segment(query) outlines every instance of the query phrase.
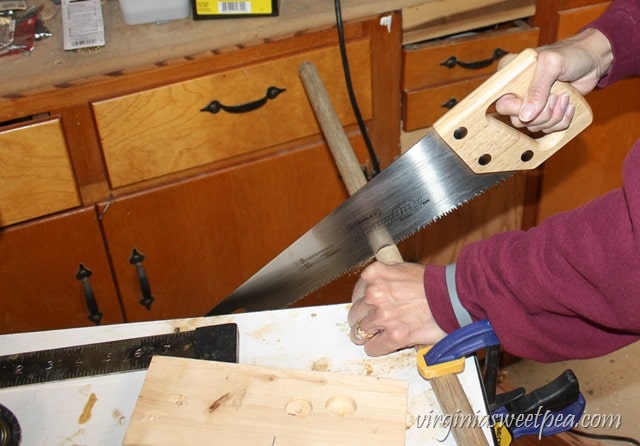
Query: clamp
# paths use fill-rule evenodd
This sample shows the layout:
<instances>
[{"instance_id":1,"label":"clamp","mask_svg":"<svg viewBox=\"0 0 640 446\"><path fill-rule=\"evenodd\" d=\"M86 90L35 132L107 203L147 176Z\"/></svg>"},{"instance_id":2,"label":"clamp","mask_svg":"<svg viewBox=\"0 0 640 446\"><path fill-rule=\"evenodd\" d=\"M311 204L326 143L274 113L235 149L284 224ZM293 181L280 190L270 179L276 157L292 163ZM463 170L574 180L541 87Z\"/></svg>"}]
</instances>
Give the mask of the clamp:
<instances>
[{"instance_id":1,"label":"clamp","mask_svg":"<svg viewBox=\"0 0 640 446\"><path fill-rule=\"evenodd\" d=\"M463 371L466 357L486 348L482 383L490 422L497 446L508 446L513 439L528 435L548 436L570 430L578 424L586 406L586 401L580 392L577 378L571 370L566 370L553 381L528 393L521 387L508 392L496 394L500 349L500 343L488 320L480 320L456 330L434 345L419 349L417 356L418 373L426 379Z\"/></svg>"}]
</instances>

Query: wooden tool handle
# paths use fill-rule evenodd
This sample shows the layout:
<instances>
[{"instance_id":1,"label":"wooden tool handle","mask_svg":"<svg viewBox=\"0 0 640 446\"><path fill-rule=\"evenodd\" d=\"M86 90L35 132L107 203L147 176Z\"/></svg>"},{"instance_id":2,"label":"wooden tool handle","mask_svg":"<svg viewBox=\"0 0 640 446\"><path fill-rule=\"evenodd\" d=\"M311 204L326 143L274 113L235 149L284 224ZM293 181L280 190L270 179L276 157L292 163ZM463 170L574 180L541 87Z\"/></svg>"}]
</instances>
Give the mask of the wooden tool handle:
<instances>
[{"instance_id":1,"label":"wooden tool handle","mask_svg":"<svg viewBox=\"0 0 640 446\"><path fill-rule=\"evenodd\" d=\"M589 125L593 118L590 106L582 95L570 85L562 82L556 82L551 92L556 95L568 94L571 102L577 109L568 129L535 138L489 115L487 111L492 104L503 95L511 93L524 98L531 81L537 60L537 52L532 49L526 49L462 100L434 124L434 129L474 172L479 173L532 169L538 166L561 148Z\"/></svg>"},{"instance_id":2,"label":"wooden tool handle","mask_svg":"<svg viewBox=\"0 0 640 446\"><path fill-rule=\"evenodd\" d=\"M317 119L350 196L367 183L366 178L357 159L347 136L316 69L312 63L304 62L299 69L299 74ZM369 241L371 246L379 247L374 254L377 260L386 263L403 262L402 256L397 247L384 229L380 231L373 231Z\"/></svg>"},{"instance_id":3,"label":"wooden tool handle","mask_svg":"<svg viewBox=\"0 0 640 446\"><path fill-rule=\"evenodd\" d=\"M363 172L350 144L347 136L314 65L306 61L300 67L299 74L326 140L350 195L354 193L367 182ZM474 413L456 374L452 374L430 379L431 386L444 413L466 420L468 424L452 425L452 432L457 443L461 446L488 446L487 440L482 430L474 420ZM379 232L374 231L371 237L380 239L369 241L372 246L383 246L375 252L376 260L384 263L403 262L402 255L384 228Z\"/></svg>"},{"instance_id":4,"label":"wooden tool handle","mask_svg":"<svg viewBox=\"0 0 640 446\"><path fill-rule=\"evenodd\" d=\"M482 418L475 414L465 394L461 384L456 374L446 374L429 380L433 390L444 414L452 415L451 419L452 427L451 432L458 446L489 446L487 439L479 425Z\"/></svg>"}]
</instances>

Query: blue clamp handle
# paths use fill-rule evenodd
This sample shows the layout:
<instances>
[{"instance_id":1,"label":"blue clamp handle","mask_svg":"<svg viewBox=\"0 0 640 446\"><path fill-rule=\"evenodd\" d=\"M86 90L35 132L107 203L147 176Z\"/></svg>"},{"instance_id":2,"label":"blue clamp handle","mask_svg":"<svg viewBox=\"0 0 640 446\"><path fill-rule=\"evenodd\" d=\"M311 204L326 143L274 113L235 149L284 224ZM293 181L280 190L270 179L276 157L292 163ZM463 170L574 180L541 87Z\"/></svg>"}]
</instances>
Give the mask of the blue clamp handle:
<instances>
[{"instance_id":1,"label":"blue clamp handle","mask_svg":"<svg viewBox=\"0 0 640 446\"><path fill-rule=\"evenodd\" d=\"M544 409L542 404L537 413L514 413L503 405L494 410L491 414L491 418L495 424L502 423L508 430L513 438L529 435L548 436L566 431L574 427L579 421L586 407L586 402L582 394L578 392L577 397L574 401L562 408L554 411ZM481 320L455 330L433 346L424 356L426 365L431 366L457 360L485 348L499 346L500 343L489 321ZM552 393L546 402L550 407L567 398L574 391L573 387L554 388L539 394L531 393L541 401Z\"/></svg>"},{"instance_id":2,"label":"blue clamp handle","mask_svg":"<svg viewBox=\"0 0 640 446\"><path fill-rule=\"evenodd\" d=\"M481 349L499 345L499 341L489 321L487 320L481 320L471 324L461 327L448 335L437 343L429 350L425 356L425 360L428 365L433 365L455 360L464 357Z\"/></svg>"},{"instance_id":3,"label":"blue clamp handle","mask_svg":"<svg viewBox=\"0 0 640 446\"><path fill-rule=\"evenodd\" d=\"M578 425L586 407L586 402L582 394L580 393L577 400L563 409L553 412L549 410L526 414L514 414L510 412L503 406L496 409L492 415L493 422L504 424L509 430L514 439L522 436L531 435L536 435L540 437L553 435L567 431Z\"/></svg>"}]
</instances>

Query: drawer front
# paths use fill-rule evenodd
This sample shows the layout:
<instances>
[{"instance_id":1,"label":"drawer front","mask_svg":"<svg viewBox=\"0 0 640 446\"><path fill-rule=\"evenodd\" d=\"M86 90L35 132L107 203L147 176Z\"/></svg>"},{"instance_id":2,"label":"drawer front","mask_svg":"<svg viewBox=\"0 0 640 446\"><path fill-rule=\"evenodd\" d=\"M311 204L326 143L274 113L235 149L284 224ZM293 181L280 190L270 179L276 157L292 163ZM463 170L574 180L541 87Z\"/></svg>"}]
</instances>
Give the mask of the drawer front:
<instances>
[{"instance_id":1,"label":"drawer front","mask_svg":"<svg viewBox=\"0 0 640 446\"><path fill-rule=\"evenodd\" d=\"M480 77L446 84L434 87L415 90L403 93L403 131L410 131L430 126L453 106L481 84L487 77Z\"/></svg>"},{"instance_id":2,"label":"drawer front","mask_svg":"<svg viewBox=\"0 0 640 446\"><path fill-rule=\"evenodd\" d=\"M60 121L54 119L13 128L0 132L0 226L4 226L79 206L80 200Z\"/></svg>"},{"instance_id":3,"label":"drawer front","mask_svg":"<svg viewBox=\"0 0 640 446\"><path fill-rule=\"evenodd\" d=\"M556 40L561 40L569 37L575 34L583 27L603 14L610 4L610 2L606 2L593 5L560 11L558 14L558 30Z\"/></svg>"},{"instance_id":4,"label":"drawer front","mask_svg":"<svg viewBox=\"0 0 640 446\"><path fill-rule=\"evenodd\" d=\"M514 27L507 30L477 34L473 36L456 39L451 38L444 41L432 42L420 45L412 45L404 48L403 89L406 91L477 76L491 74L496 71L498 59L494 54L499 50L510 53L517 53L528 47L537 47L539 30L535 28Z\"/></svg>"},{"instance_id":5,"label":"drawer front","mask_svg":"<svg viewBox=\"0 0 640 446\"><path fill-rule=\"evenodd\" d=\"M92 104L95 115L111 186L118 187L247 153L321 132L298 75L299 66L305 61L314 62L343 125L347 125L355 122L346 90L339 51L336 46L207 76ZM370 42L365 40L348 44L353 83L364 120L372 116ZM214 101L225 106L245 105L250 111L241 113L220 109L216 114L201 110ZM268 87L285 89L275 97L265 98Z\"/></svg>"}]
</instances>

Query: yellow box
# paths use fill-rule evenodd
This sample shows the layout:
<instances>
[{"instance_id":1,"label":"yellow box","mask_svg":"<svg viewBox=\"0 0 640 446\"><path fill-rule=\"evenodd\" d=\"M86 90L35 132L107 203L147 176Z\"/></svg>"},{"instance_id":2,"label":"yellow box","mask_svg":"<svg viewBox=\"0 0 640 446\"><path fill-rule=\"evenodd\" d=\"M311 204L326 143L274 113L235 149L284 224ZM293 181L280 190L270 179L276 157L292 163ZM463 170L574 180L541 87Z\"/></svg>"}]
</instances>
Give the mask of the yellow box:
<instances>
[{"instance_id":1,"label":"yellow box","mask_svg":"<svg viewBox=\"0 0 640 446\"><path fill-rule=\"evenodd\" d=\"M193 19L197 20L208 19L233 18L265 16L278 16L278 0L258 0L236 1L212 0L192 0Z\"/></svg>"}]
</instances>

